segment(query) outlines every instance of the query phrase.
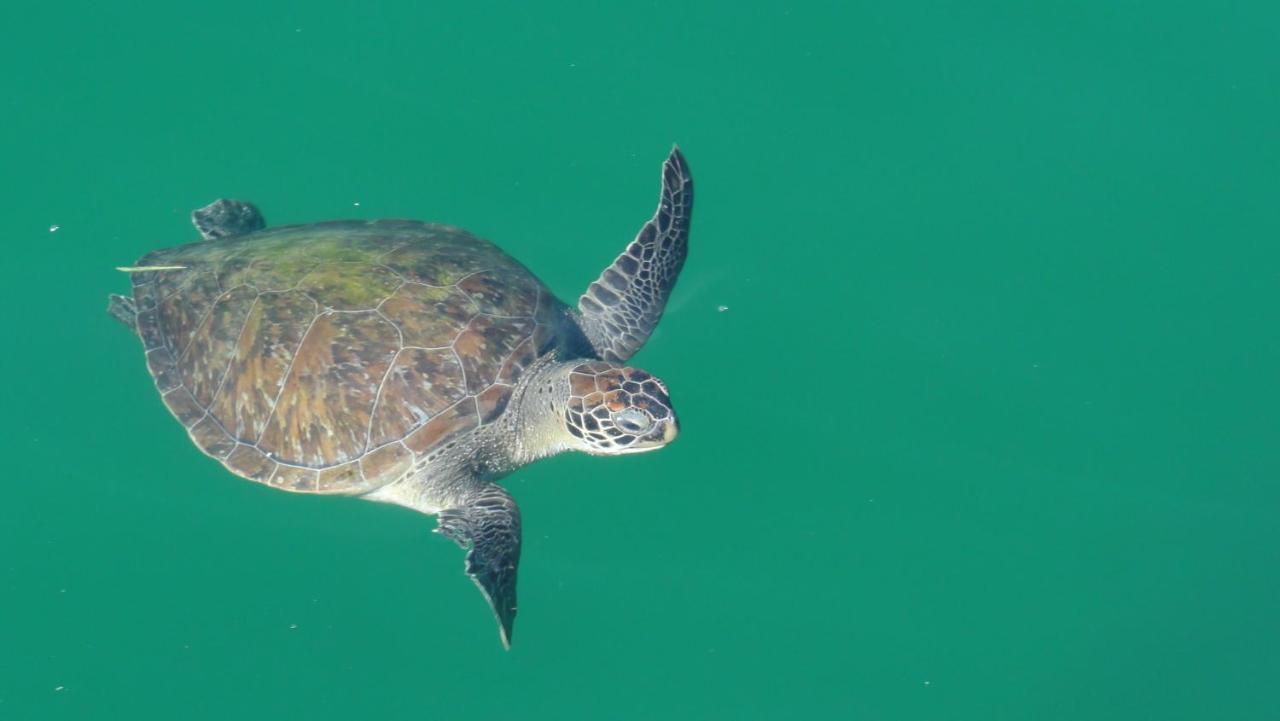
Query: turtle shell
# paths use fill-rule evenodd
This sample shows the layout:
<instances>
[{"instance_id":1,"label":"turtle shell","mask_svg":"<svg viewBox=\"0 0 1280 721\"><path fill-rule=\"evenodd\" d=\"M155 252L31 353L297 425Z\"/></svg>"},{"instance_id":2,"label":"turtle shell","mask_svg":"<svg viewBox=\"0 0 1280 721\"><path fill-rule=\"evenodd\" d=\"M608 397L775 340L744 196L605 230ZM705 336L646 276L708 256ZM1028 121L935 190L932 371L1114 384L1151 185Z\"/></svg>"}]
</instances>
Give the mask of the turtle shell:
<instances>
[{"instance_id":1,"label":"turtle shell","mask_svg":"<svg viewBox=\"0 0 1280 721\"><path fill-rule=\"evenodd\" d=\"M239 237L199 242L149 253L137 265L174 268L133 273L137 326L145 347L148 367L168 407L201 449L239 476L290 491L359 495L401 478L461 437L501 415L521 373L552 346L563 305L525 268L494 245L453 227L409 221L341 221L269 229Z\"/></svg>"}]
</instances>

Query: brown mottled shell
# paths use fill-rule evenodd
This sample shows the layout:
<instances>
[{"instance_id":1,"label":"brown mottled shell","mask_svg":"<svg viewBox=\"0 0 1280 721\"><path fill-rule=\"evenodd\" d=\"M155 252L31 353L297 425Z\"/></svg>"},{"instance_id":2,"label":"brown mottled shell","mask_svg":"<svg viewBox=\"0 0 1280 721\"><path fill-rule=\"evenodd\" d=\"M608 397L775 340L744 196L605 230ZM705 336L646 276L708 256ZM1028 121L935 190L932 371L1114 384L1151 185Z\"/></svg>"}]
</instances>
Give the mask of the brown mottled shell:
<instances>
[{"instance_id":1,"label":"brown mottled shell","mask_svg":"<svg viewBox=\"0 0 1280 721\"><path fill-rule=\"evenodd\" d=\"M362 494L405 476L417 462L501 414L522 371L551 346L562 305L530 272L494 245L455 228L411 221L345 221L269 229L237 238L199 242L147 254L137 265L184 267L134 273L134 295L148 366L169 409L202 450L242 477L300 493Z\"/></svg>"}]
</instances>

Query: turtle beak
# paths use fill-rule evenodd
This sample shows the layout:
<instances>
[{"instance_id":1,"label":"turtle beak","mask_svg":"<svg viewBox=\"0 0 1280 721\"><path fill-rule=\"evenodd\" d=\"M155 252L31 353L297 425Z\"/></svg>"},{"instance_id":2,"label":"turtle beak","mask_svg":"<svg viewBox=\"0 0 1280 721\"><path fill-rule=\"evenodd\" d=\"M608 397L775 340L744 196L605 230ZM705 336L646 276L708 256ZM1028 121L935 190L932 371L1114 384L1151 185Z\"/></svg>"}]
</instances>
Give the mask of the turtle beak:
<instances>
[{"instance_id":1,"label":"turtle beak","mask_svg":"<svg viewBox=\"0 0 1280 721\"><path fill-rule=\"evenodd\" d=\"M660 432L657 428L651 430L650 434L641 438L635 443L623 449L613 451L612 454L630 454L650 452L664 447L676 438L679 434L679 424L673 417L663 424Z\"/></svg>"},{"instance_id":2,"label":"turtle beak","mask_svg":"<svg viewBox=\"0 0 1280 721\"><path fill-rule=\"evenodd\" d=\"M670 423L667 424L663 432L663 444L670 444L679 434L679 423L673 418Z\"/></svg>"}]
</instances>

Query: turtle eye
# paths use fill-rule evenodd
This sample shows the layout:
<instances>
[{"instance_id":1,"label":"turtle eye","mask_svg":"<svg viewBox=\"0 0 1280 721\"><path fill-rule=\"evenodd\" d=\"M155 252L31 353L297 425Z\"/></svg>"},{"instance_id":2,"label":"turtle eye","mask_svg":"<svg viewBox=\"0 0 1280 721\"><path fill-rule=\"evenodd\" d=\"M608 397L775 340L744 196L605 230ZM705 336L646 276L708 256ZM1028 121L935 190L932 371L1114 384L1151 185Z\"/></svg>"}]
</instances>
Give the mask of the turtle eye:
<instances>
[{"instance_id":1,"label":"turtle eye","mask_svg":"<svg viewBox=\"0 0 1280 721\"><path fill-rule=\"evenodd\" d=\"M629 433L634 434L639 434L645 432L652 426L653 422L647 413L634 408L627 408L613 414L612 419L616 426Z\"/></svg>"}]
</instances>

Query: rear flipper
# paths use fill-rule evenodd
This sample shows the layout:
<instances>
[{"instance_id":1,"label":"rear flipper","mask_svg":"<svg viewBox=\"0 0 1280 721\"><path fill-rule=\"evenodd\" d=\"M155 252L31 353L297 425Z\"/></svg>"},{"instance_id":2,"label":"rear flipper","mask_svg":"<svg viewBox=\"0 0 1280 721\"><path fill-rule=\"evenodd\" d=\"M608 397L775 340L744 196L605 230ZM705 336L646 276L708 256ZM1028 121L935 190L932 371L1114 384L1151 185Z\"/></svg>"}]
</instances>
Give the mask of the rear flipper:
<instances>
[{"instance_id":1,"label":"rear flipper","mask_svg":"<svg viewBox=\"0 0 1280 721\"><path fill-rule=\"evenodd\" d=\"M137 313L135 304L132 298L116 294L109 294L108 313L137 333Z\"/></svg>"},{"instance_id":2,"label":"rear flipper","mask_svg":"<svg viewBox=\"0 0 1280 721\"><path fill-rule=\"evenodd\" d=\"M470 547L465 560L465 571L474 581L491 606L499 625L500 635L504 648L510 649L516 606L516 584L522 537L520 513L514 501L501 486L490 483L469 498L464 506L440 511L437 517L438 526L436 530L465 548Z\"/></svg>"},{"instance_id":3,"label":"rear flipper","mask_svg":"<svg viewBox=\"0 0 1280 721\"><path fill-rule=\"evenodd\" d=\"M208 205L191 212L191 221L205 240L214 240L219 238L243 235L263 229L265 225L265 221L260 211L252 203L228 199L219 199Z\"/></svg>"}]
</instances>

